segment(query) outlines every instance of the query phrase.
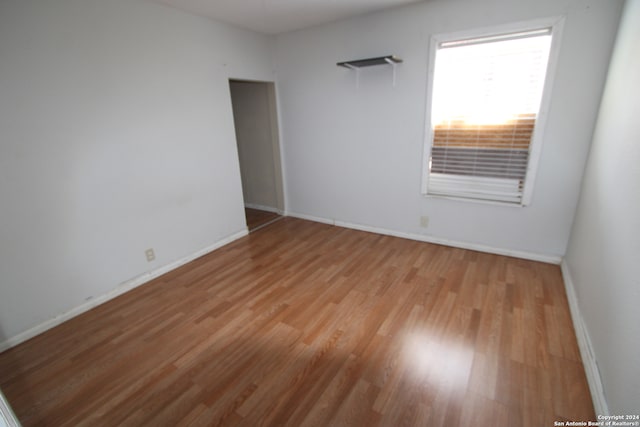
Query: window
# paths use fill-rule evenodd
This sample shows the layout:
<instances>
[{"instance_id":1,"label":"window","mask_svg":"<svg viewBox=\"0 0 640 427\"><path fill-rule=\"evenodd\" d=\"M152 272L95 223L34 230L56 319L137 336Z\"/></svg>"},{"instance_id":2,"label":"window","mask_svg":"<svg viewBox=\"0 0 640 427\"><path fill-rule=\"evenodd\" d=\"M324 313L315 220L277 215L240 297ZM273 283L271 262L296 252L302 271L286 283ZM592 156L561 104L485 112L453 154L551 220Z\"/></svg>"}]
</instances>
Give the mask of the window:
<instances>
[{"instance_id":1,"label":"window","mask_svg":"<svg viewBox=\"0 0 640 427\"><path fill-rule=\"evenodd\" d=\"M546 84L554 27L549 25L522 31L497 33L480 37L450 38L434 38L433 49L430 118L426 144L424 193L428 195L526 205L530 197L540 141L541 125L540 109Z\"/></svg>"}]
</instances>

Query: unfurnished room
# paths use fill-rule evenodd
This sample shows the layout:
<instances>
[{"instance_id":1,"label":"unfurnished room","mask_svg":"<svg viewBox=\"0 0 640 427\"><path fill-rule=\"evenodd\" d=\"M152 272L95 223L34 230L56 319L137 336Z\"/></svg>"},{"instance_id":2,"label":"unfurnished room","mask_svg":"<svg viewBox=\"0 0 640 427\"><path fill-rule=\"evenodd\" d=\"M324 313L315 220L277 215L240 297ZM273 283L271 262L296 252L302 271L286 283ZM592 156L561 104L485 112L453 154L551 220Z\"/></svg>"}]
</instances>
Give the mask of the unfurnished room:
<instances>
[{"instance_id":1,"label":"unfurnished room","mask_svg":"<svg viewBox=\"0 0 640 427\"><path fill-rule=\"evenodd\" d=\"M640 426L640 0L0 0L0 426L447 426Z\"/></svg>"}]
</instances>

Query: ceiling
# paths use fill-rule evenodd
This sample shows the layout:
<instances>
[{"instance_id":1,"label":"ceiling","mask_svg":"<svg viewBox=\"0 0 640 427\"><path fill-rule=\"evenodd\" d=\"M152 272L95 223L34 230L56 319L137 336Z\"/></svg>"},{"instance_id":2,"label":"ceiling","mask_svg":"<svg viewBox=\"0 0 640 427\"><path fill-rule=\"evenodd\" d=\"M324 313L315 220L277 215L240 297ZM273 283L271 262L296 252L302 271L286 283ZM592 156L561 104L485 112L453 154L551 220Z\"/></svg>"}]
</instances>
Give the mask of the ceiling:
<instances>
[{"instance_id":1,"label":"ceiling","mask_svg":"<svg viewBox=\"0 0 640 427\"><path fill-rule=\"evenodd\" d=\"M189 12L227 22L247 29L266 34L276 34L309 27L363 14L422 1L423 0L151 0L156 2L172 6Z\"/></svg>"}]
</instances>

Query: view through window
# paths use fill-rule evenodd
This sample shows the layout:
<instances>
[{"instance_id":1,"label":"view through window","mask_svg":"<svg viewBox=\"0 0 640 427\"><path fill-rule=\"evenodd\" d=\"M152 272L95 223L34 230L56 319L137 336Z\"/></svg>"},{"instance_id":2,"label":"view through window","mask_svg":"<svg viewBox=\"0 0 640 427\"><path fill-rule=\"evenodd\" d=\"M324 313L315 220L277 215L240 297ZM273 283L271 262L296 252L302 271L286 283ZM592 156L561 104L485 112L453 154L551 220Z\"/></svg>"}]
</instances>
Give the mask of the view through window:
<instances>
[{"instance_id":1,"label":"view through window","mask_svg":"<svg viewBox=\"0 0 640 427\"><path fill-rule=\"evenodd\" d=\"M472 199L521 204L530 160L531 145L536 127L548 65L551 42L551 27L537 30L478 38L440 42L436 50L431 115L432 134L428 169L427 194Z\"/></svg>"}]
</instances>

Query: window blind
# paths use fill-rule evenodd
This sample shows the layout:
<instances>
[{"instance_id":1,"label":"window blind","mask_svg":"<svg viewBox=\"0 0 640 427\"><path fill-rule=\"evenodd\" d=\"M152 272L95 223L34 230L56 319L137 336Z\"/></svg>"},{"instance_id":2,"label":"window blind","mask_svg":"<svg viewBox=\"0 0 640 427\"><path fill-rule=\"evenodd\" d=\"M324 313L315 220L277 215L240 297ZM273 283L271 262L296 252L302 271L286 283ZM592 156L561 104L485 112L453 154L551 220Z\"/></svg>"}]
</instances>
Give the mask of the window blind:
<instances>
[{"instance_id":1,"label":"window blind","mask_svg":"<svg viewBox=\"0 0 640 427\"><path fill-rule=\"evenodd\" d=\"M427 194L521 204L528 167L531 142L533 137L545 79L551 41L551 28L539 30L444 42L438 45L436 54L431 115L432 135Z\"/></svg>"}]
</instances>

